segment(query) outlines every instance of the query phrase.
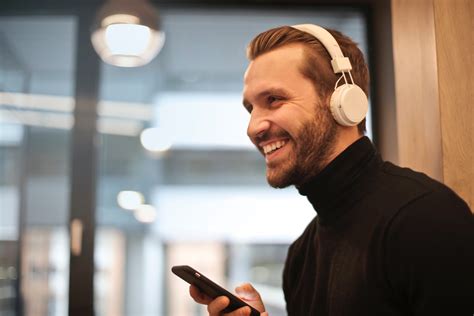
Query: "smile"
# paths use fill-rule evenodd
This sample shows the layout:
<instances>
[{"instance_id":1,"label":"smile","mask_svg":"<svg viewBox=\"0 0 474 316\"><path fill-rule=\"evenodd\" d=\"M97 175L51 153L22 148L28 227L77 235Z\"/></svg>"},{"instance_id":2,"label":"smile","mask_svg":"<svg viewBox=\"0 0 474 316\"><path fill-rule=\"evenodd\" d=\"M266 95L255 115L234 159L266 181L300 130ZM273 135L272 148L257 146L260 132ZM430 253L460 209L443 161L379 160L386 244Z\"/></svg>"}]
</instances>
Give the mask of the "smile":
<instances>
[{"instance_id":1,"label":"smile","mask_svg":"<svg viewBox=\"0 0 474 316\"><path fill-rule=\"evenodd\" d=\"M282 147L286 144L286 141L277 141L263 146L263 151L265 155L268 155L274 152Z\"/></svg>"}]
</instances>

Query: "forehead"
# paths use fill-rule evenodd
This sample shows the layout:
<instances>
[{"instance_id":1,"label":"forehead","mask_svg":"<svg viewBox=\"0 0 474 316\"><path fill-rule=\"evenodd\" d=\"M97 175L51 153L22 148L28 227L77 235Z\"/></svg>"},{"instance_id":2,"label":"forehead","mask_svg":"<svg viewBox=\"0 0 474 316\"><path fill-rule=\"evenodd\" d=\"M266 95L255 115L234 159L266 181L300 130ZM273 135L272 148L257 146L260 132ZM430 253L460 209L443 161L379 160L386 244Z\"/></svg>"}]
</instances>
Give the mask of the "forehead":
<instances>
[{"instance_id":1,"label":"forehead","mask_svg":"<svg viewBox=\"0 0 474 316\"><path fill-rule=\"evenodd\" d=\"M293 44L284 46L263 54L251 61L244 75L244 98L248 99L266 89L275 88L290 89L290 90L308 79L303 76L300 70L304 57L304 47L300 44Z\"/></svg>"},{"instance_id":2,"label":"forehead","mask_svg":"<svg viewBox=\"0 0 474 316\"><path fill-rule=\"evenodd\" d=\"M257 57L249 63L244 76L244 82L252 79L256 76L265 76L277 75L297 71L302 63L304 56L304 46L301 44L290 44L267 52Z\"/></svg>"}]
</instances>

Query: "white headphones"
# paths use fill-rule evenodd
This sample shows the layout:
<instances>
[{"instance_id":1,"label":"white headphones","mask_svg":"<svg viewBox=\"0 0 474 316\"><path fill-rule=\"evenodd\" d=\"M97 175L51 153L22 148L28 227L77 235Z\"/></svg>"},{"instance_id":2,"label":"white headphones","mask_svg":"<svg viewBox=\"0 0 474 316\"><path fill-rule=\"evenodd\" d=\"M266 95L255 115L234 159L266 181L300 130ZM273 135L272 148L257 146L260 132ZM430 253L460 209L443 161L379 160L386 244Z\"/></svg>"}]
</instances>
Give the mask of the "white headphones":
<instances>
[{"instance_id":1,"label":"white headphones","mask_svg":"<svg viewBox=\"0 0 474 316\"><path fill-rule=\"evenodd\" d=\"M319 26L311 24L292 25L291 27L310 34L321 42L331 56L331 63L334 73L343 73L335 85L335 89L330 100L330 109L336 122L344 126L354 126L360 123L366 116L368 109L368 100L363 90L357 85L354 82L350 71L352 67L348 58L344 56L337 42L331 34L325 29ZM336 87L342 78L345 83L338 87ZM348 83L345 73L349 74L351 83Z\"/></svg>"}]
</instances>

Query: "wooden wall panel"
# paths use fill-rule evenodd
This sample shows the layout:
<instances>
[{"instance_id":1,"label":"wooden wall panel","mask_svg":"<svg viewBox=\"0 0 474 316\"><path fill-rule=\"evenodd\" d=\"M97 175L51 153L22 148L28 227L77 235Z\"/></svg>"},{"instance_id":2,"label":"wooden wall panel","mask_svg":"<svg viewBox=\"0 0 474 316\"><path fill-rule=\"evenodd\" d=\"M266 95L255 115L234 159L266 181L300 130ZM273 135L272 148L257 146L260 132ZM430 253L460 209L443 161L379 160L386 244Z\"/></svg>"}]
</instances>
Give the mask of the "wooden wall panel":
<instances>
[{"instance_id":1,"label":"wooden wall panel","mask_svg":"<svg viewBox=\"0 0 474 316\"><path fill-rule=\"evenodd\" d=\"M443 182L442 163L442 153L438 94L437 67L433 4L432 0L391 0L392 18L393 50L394 64L396 109L398 149L398 163L402 166L406 166L425 173L438 180Z\"/></svg>"},{"instance_id":2,"label":"wooden wall panel","mask_svg":"<svg viewBox=\"0 0 474 316\"><path fill-rule=\"evenodd\" d=\"M472 74L474 67L473 55L474 47L473 31L474 11L474 0L391 0L392 36L396 116L396 131L385 131L393 139L397 138L398 163L423 172L447 184L465 200L474 212L474 123L473 108L474 92Z\"/></svg>"},{"instance_id":3,"label":"wooden wall panel","mask_svg":"<svg viewBox=\"0 0 474 316\"><path fill-rule=\"evenodd\" d=\"M474 82L471 75L474 70L474 42L473 38L474 30L474 0L434 0L434 10L438 64L439 98L441 122L443 157L443 171L445 183L452 188L465 199L474 211L474 118L473 114L474 102Z\"/></svg>"}]
</instances>

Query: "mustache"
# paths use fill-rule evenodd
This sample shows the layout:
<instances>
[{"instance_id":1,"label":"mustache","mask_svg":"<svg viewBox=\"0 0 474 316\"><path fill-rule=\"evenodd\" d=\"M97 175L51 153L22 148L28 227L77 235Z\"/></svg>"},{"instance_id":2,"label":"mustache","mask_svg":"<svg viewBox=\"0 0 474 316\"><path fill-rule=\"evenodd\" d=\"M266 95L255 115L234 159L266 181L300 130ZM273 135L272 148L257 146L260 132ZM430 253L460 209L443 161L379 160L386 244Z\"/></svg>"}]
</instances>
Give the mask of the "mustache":
<instances>
[{"instance_id":1,"label":"mustache","mask_svg":"<svg viewBox=\"0 0 474 316\"><path fill-rule=\"evenodd\" d=\"M267 131L258 135L254 137L254 140L256 143L266 141L275 138L292 138L286 131L282 130L277 130L279 131Z\"/></svg>"}]
</instances>

